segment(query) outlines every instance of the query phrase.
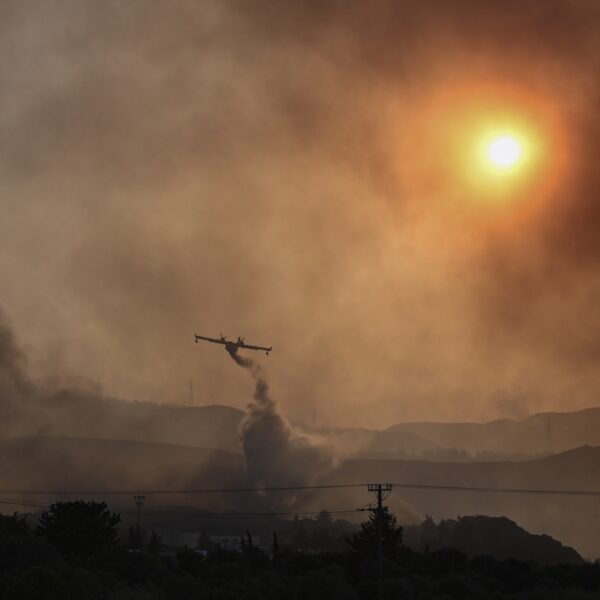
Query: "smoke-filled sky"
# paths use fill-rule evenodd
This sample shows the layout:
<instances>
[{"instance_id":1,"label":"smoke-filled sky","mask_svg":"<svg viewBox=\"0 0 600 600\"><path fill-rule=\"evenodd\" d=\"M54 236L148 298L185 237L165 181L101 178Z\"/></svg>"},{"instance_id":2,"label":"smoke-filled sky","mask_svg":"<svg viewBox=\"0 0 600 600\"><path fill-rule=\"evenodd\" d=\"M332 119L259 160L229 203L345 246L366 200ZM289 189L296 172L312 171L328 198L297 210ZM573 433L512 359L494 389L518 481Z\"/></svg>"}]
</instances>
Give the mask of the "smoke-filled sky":
<instances>
[{"instance_id":1,"label":"smoke-filled sky","mask_svg":"<svg viewBox=\"0 0 600 600\"><path fill-rule=\"evenodd\" d=\"M248 342L275 347L270 357L259 357L267 367L273 395L292 418L310 420L315 407L319 424L383 427L402 420L472 420L522 416L538 410L569 410L599 404L600 314L597 307L600 284L600 4L595 0L496 1L488 0L271 1L1 0L0 5L0 267L1 305L36 377L58 384L93 382L110 395L170 403L190 403L189 381L194 381L193 402L244 407L252 395L251 383L220 347L193 343L193 334L245 336ZM509 125L536 143L537 159L510 180L487 172L468 160L474 140L491 128Z\"/></svg>"}]
</instances>

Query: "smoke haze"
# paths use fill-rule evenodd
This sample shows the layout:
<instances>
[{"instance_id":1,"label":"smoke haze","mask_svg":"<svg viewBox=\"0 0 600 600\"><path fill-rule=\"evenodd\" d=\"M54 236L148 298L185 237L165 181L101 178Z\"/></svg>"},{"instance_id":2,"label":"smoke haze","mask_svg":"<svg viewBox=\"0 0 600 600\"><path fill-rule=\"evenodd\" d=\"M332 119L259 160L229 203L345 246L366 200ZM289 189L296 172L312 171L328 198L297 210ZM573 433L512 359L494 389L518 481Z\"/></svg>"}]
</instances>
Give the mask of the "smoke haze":
<instances>
[{"instance_id":1,"label":"smoke haze","mask_svg":"<svg viewBox=\"0 0 600 600\"><path fill-rule=\"evenodd\" d=\"M1 301L30 359L28 378L9 332L0 331L1 383L27 388L29 378L56 387L95 380L107 394L170 403L192 402L245 407L248 381L211 348L191 345L192 333L238 335L277 348L269 359L272 392L290 418L309 420L316 406L320 424L378 426L409 419L484 419L597 405L600 322L597 311L599 242L598 119L600 11L596 0L548 0L538 3L455 0L348 2L243 2L33 1L0 3L0 105ZM548 170L508 204L488 203L491 189L471 189L454 173L450 149L463 135L448 125L466 122L482 106L518 113L544 136L549 149ZM255 399L254 408L278 428L287 426L270 404Z\"/></svg>"},{"instance_id":2,"label":"smoke haze","mask_svg":"<svg viewBox=\"0 0 600 600\"><path fill-rule=\"evenodd\" d=\"M263 369L251 359L243 358L233 351L229 354L237 364L250 372L255 382L253 402L249 404L247 413L240 425L240 435L247 469L253 483L257 488L278 485L305 485L314 483L327 472L332 470L335 463L333 451L324 442L295 430L280 412L276 404L270 397L268 384Z\"/></svg>"}]
</instances>

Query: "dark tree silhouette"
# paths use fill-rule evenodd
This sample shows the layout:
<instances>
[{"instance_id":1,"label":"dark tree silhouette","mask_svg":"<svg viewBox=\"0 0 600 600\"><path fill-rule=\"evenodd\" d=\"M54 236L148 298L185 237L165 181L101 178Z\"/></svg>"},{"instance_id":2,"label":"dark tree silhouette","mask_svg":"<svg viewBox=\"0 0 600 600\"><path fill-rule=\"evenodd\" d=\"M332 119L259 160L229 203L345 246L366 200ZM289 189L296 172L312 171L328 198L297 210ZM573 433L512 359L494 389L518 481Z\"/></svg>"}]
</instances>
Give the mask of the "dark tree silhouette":
<instances>
[{"instance_id":1,"label":"dark tree silhouette","mask_svg":"<svg viewBox=\"0 0 600 600\"><path fill-rule=\"evenodd\" d=\"M206 531L202 530L199 535L197 540L196 549L206 551L212 551L216 550L217 546L215 543L210 540L210 537ZM243 535L241 536L242 548L245 543Z\"/></svg>"},{"instance_id":2,"label":"dark tree silhouette","mask_svg":"<svg viewBox=\"0 0 600 600\"><path fill-rule=\"evenodd\" d=\"M310 545L313 550L328 550L332 548L334 544L331 534L331 529L333 521L332 515L327 510L322 510L315 521L310 539Z\"/></svg>"},{"instance_id":3,"label":"dark tree silhouette","mask_svg":"<svg viewBox=\"0 0 600 600\"><path fill-rule=\"evenodd\" d=\"M141 551L142 547L142 533L138 525L134 526L130 524L128 535L128 545L130 550Z\"/></svg>"},{"instance_id":4,"label":"dark tree silhouette","mask_svg":"<svg viewBox=\"0 0 600 600\"><path fill-rule=\"evenodd\" d=\"M304 523L304 519L301 520L296 514L293 521L292 543L292 547L294 551L305 551L308 547L308 537L305 528Z\"/></svg>"},{"instance_id":5,"label":"dark tree silhouette","mask_svg":"<svg viewBox=\"0 0 600 600\"><path fill-rule=\"evenodd\" d=\"M0 535L27 535L29 532L29 527L26 520L27 519L26 515L21 516L16 512L11 515L0 515Z\"/></svg>"},{"instance_id":6,"label":"dark tree silhouette","mask_svg":"<svg viewBox=\"0 0 600 600\"><path fill-rule=\"evenodd\" d=\"M160 554L162 546L162 541L160 537L153 529L147 547L150 554L156 555Z\"/></svg>"},{"instance_id":7,"label":"dark tree silhouette","mask_svg":"<svg viewBox=\"0 0 600 600\"><path fill-rule=\"evenodd\" d=\"M389 512L386 506L383 511L381 524L382 546L383 556L390 560L396 560L400 557L402 549L402 541L403 531L394 514ZM373 513L369 515L369 519L361 524L361 530L348 539L348 543L352 551L362 557L367 558L373 558L377 556L377 528L376 515Z\"/></svg>"},{"instance_id":8,"label":"dark tree silhouette","mask_svg":"<svg viewBox=\"0 0 600 600\"><path fill-rule=\"evenodd\" d=\"M114 546L118 540L117 527L121 519L119 515L110 512L104 502L95 502L76 501L72 502L59 502L51 505L49 511L45 511L40 518L37 530L37 534L44 537L64 554L84 561L99 550Z\"/></svg>"}]
</instances>

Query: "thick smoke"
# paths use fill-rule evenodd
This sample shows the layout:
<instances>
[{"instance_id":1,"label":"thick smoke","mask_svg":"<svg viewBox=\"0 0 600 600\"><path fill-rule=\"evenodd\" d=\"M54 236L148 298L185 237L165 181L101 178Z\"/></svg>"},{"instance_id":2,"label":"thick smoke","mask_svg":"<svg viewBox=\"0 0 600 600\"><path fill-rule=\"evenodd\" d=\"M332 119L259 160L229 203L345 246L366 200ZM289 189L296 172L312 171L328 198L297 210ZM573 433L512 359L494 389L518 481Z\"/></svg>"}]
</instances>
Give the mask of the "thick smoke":
<instances>
[{"instance_id":1,"label":"thick smoke","mask_svg":"<svg viewBox=\"0 0 600 600\"><path fill-rule=\"evenodd\" d=\"M270 396L268 384L262 367L249 358L239 356L235 349L228 352L236 363L250 372L255 382L253 401L248 406L248 411L240 426L240 432L247 470L254 483L259 487L273 485L300 485L312 483L321 475L333 467L335 462L333 450L319 440L296 431L280 412L276 403Z\"/></svg>"},{"instance_id":2,"label":"thick smoke","mask_svg":"<svg viewBox=\"0 0 600 600\"><path fill-rule=\"evenodd\" d=\"M493 399L503 389L528 411L584 407L597 403L600 324L597 314L600 215L598 211L598 73L600 9L597 0L496 1L488 0L405 0L290 2L279 0L151 1L35 0L27 3L3 3L0 22L0 71L5 92L0 99L0 145L4 219L0 224L2 300L19 328L36 375L70 374L101 382L110 394L175 404L189 401L189 379L195 378L196 402L223 403L243 396L244 377L231 377L215 355L198 372L196 356L183 341L195 327L227 326L251 336L267 326L286 360L277 357L270 383L290 419L308 421L316 404L320 425L385 426L404 419L479 419L514 414ZM426 134L459 120L446 100L461 89L468 106L482 88L490 99L499 88L514 90L551 108L570 139L557 146L574 157L568 175L527 220L512 209L480 219L483 196L475 216L441 173L451 157Z\"/></svg>"},{"instance_id":3,"label":"thick smoke","mask_svg":"<svg viewBox=\"0 0 600 600\"><path fill-rule=\"evenodd\" d=\"M12 392L18 392L22 393L30 389L30 384L28 375L26 369L26 359L24 354L17 344L13 331L10 327L4 315L0 311L0 385L3 391L3 397Z\"/></svg>"},{"instance_id":4,"label":"thick smoke","mask_svg":"<svg viewBox=\"0 0 600 600\"><path fill-rule=\"evenodd\" d=\"M187 414L185 407L163 407L142 402L134 403L106 397L100 390L75 384L59 387L32 376L26 353L21 347L9 322L0 311L0 487L14 489L44 489L161 488L166 489L207 486L230 487L242 485L246 480L242 458L238 454L215 449L225 445L236 451L240 447L234 431L241 415L237 410L230 416L209 413L201 416ZM211 508L213 499L202 499L203 507ZM230 508L237 508L237 500L232 498ZM207 420L211 421L207 427L202 422Z\"/></svg>"}]
</instances>

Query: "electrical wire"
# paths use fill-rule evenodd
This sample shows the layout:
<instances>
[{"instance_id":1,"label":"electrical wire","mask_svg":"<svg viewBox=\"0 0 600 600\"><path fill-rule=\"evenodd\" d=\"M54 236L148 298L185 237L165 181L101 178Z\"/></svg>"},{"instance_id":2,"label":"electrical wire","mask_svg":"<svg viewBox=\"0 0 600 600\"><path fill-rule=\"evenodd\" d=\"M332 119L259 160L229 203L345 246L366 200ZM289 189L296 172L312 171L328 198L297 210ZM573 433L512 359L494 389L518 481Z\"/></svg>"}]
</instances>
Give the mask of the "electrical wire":
<instances>
[{"instance_id":1,"label":"electrical wire","mask_svg":"<svg viewBox=\"0 0 600 600\"><path fill-rule=\"evenodd\" d=\"M302 485L279 486L259 488L201 488L179 489L131 489L127 490L103 489L76 490L62 489L38 489L26 490L0 489L0 494L46 495L92 495L96 496L113 495L189 495L235 493L252 493L275 492L297 491L331 489L340 489L366 487L365 483L354 483L350 484L328 484L307 486Z\"/></svg>"},{"instance_id":2,"label":"electrical wire","mask_svg":"<svg viewBox=\"0 0 600 600\"><path fill-rule=\"evenodd\" d=\"M274 518L297 517L312 517L319 516L322 511L304 512L274 512L252 513L238 513L234 512L228 513L215 513L189 510L149 509L145 509L142 513L146 516L182 516L191 517L199 519L229 519L252 518ZM358 513L357 509L348 509L346 510L326 511L329 515L336 516L349 515ZM115 508L113 512L119 512L120 514L137 515L136 511L132 509L121 509Z\"/></svg>"},{"instance_id":3,"label":"electrical wire","mask_svg":"<svg viewBox=\"0 0 600 600\"><path fill-rule=\"evenodd\" d=\"M37 508L49 508L49 505L38 503L29 502L31 501L15 499L10 501L8 500L0 500L0 504L7 505L19 506L23 506Z\"/></svg>"},{"instance_id":4,"label":"electrical wire","mask_svg":"<svg viewBox=\"0 0 600 600\"><path fill-rule=\"evenodd\" d=\"M134 495L142 494L147 496L158 495L187 495L243 493L260 493L341 489L356 488L366 488L368 483L350 483L346 484L335 484L279 486L259 488L215 488L165 489L132 489L126 490L106 489L102 490L86 489L79 490L67 489L20 489L0 489L0 494L5 495L18 494L24 496L44 495L51 496L75 495L80 496ZM484 493L579 496L600 496L599 490L574 489L512 488L502 488L494 487L396 482L391 484L395 488L440 491Z\"/></svg>"},{"instance_id":5,"label":"electrical wire","mask_svg":"<svg viewBox=\"0 0 600 600\"><path fill-rule=\"evenodd\" d=\"M503 494L555 495L558 496L585 496L596 497L600 496L600 491L594 490L543 489L537 488L505 488L474 486L441 485L429 484L393 483L393 486L404 489L413 489L437 491L464 492L480 493Z\"/></svg>"}]
</instances>

